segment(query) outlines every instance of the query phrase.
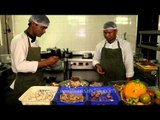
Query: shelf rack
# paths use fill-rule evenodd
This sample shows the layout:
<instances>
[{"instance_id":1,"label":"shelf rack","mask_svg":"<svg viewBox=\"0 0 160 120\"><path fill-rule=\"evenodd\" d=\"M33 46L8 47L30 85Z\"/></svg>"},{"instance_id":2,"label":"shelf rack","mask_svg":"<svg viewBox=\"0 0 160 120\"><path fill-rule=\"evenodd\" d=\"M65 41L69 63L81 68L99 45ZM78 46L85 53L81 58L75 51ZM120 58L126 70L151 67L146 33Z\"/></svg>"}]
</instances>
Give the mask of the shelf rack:
<instances>
[{"instance_id":1,"label":"shelf rack","mask_svg":"<svg viewBox=\"0 0 160 120\"><path fill-rule=\"evenodd\" d=\"M155 42L151 41L151 36L155 35L159 36L157 35L160 35L160 30L142 30L144 31L139 31L140 39L140 41L138 45L139 48L144 48L150 50L160 51L160 46L157 46L158 43L155 44ZM155 86L159 88L160 86L160 67L158 64L158 68L156 77ZM148 42L147 40L148 44L144 44L147 42L142 41L143 34L144 35L148 35ZM154 43L154 45L151 44Z\"/></svg>"}]
</instances>

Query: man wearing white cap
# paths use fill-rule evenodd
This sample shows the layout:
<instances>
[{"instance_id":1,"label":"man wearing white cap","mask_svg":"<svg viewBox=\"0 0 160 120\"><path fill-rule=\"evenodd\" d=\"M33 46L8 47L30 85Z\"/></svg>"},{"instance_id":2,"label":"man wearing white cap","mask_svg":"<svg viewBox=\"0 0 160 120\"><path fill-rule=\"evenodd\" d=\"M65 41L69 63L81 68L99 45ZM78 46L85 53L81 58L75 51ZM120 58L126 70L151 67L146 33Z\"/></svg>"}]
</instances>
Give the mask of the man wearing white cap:
<instances>
[{"instance_id":1,"label":"man wearing white cap","mask_svg":"<svg viewBox=\"0 0 160 120\"><path fill-rule=\"evenodd\" d=\"M43 75L42 68L50 66L56 63L59 59L58 57L54 56L42 61L40 55L40 50L41 52L37 39L36 41L36 37L41 37L45 32L45 31L48 27L50 22L47 16L45 15L32 15L29 19L28 27L26 30L19 34L14 37L11 42L11 57L12 69L15 74L16 72L16 78L14 86L14 90L17 97L20 97L29 87L34 86L44 85L46 84L44 80L43 79Z\"/></svg>"},{"instance_id":2,"label":"man wearing white cap","mask_svg":"<svg viewBox=\"0 0 160 120\"><path fill-rule=\"evenodd\" d=\"M110 22L106 22L103 27L103 32L105 40L102 41L97 44L94 55L93 60L93 66L97 68L96 69L100 76L100 81L101 81L105 84L103 85L108 85L109 80L110 81L125 80L129 80L133 77L134 73L133 56L133 55L130 43L128 41L118 38L117 35L118 30L117 29L117 25L112 21L108 21Z\"/></svg>"}]
</instances>

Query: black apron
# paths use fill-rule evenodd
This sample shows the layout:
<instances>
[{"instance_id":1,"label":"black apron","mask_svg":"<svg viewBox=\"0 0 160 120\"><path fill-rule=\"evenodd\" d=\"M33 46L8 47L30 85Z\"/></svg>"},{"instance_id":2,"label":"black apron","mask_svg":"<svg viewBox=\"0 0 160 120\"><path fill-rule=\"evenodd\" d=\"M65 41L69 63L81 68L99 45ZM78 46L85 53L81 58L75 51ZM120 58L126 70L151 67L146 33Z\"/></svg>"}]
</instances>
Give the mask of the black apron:
<instances>
[{"instance_id":1,"label":"black apron","mask_svg":"<svg viewBox=\"0 0 160 120\"><path fill-rule=\"evenodd\" d=\"M32 86L42 86L46 84L46 83L43 79L43 70L44 69L40 68L34 73L17 73L16 75L16 79L15 83L14 88L15 93L18 98L29 88ZM28 37L29 48L28 50L28 54L26 60L29 61L39 61L41 60L40 51L40 47L31 47L31 45Z\"/></svg>"},{"instance_id":2,"label":"black apron","mask_svg":"<svg viewBox=\"0 0 160 120\"><path fill-rule=\"evenodd\" d=\"M123 61L122 54L122 50L121 50L119 42L117 40L118 48L116 49L105 48L106 43L105 42L103 49L102 47L101 57L100 64L105 73L102 75L100 75L100 79L103 83L104 85L108 85L109 80L110 81L125 80L126 78L126 72L125 67Z\"/></svg>"}]
</instances>

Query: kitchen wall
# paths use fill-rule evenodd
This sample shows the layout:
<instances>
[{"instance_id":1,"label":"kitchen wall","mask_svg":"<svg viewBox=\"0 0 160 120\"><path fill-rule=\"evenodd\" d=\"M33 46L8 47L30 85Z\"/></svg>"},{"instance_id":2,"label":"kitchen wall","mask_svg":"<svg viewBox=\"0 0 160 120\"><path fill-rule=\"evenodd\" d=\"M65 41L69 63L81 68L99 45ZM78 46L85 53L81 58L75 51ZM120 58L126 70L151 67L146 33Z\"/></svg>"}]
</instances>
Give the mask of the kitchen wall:
<instances>
[{"instance_id":1,"label":"kitchen wall","mask_svg":"<svg viewBox=\"0 0 160 120\"><path fill-rule=\"evenodd\" d=\"M10 47L9 49L11 39L13 38L12 29L11 25L12 23L11 16L9 15L0 15L0 54L8 54L10 51Z\"/></svg>"},{"instance_id":2,"label":"kitchen wall","mask_svg":"<svg viewBox=\"0 0 160 120\"><path fill-rule=\"evenodd\" d=\"M2 45L2 26L1 25L2 21L1 20L1 15L0 17L0 48Z\"/></svg>"},{"instance_id":3,"label":"kitchen wall","mask_svg":"<svg viewBox=\"0 0 160 120\"><path fill-rule=\"evenodd\" d=\"M56 46L57 47L62 49L64 48L68 48L73 51L94 51L96 44L102 40L103 39L103 33L102 31L104 23L108 21L115 21L117 24L119 32L118 33L119 37L121 37L131 42L132 46L133 52L135 51L136 40L137 32L137 25L138 15L48 15L49 18L51 23L46 32L41 38L38 38L41 48L42 46L42 51L44 51L48 48L52 48ZM13 35L15 35L25 30L28 26L28 20L30 16L31 15L14 15L12 16L13 26Z\"/></svg>"}]
</instances>

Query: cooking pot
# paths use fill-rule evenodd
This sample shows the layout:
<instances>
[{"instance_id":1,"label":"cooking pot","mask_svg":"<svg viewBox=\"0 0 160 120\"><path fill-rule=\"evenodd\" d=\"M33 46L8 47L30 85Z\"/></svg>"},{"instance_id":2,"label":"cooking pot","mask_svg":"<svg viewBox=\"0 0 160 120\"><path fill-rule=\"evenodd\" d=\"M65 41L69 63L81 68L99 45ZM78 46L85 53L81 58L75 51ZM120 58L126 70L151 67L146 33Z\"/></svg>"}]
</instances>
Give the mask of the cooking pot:
<instances>
[{"instance_id":1,"label":"cooking pot","mask_svg":"<svg viewBox=\"0 0 160 120\"><path fill-rule=\"evenodd\" d=\"M92 53L84 53L82 56L83 59L92 59L93 56Z\"/></svg>"},{"instance_id":2,"label":"cooking pot","mask_svg":"<svg viewBox=\"0 0 160 120\"><path fill-rule=\"evenodd\" d=\"M58 56L60 59L62 57L61 53L61 49L55 48L50 50L52 51L51 52L53 56Z\"/></svg>"},{"instance_id":3,"label":"cooking pot","mask_svg":"<svg viewBox=\"0 0 160 120\"><path fill-rule=\"evenodd\" d=\"M41 57L42 59L46 59L50 57L51 55L51 51L41 51Z\"/></svg>"},{"instance_id":4,"label":"cooking pot","mask_svg":"<svg viewBox=\"0 0 160 120\"><path fill-rule=\"evenodd\" d=\"M61 53L61 49L57 48L47 48L47 51L50 51L52 56L58 56L60 59L62 57Z\"/></svg>"}]
</instances>

